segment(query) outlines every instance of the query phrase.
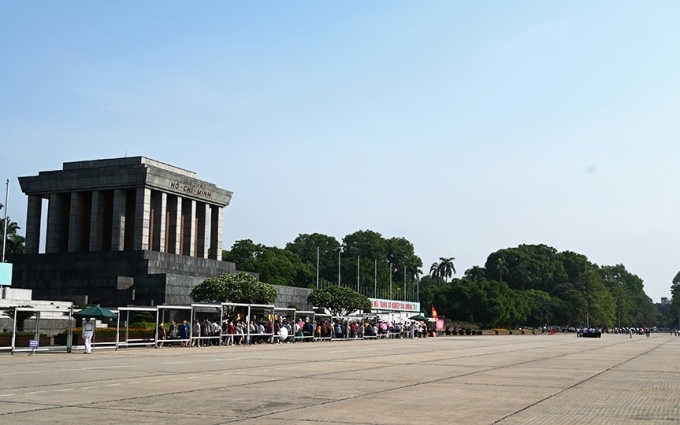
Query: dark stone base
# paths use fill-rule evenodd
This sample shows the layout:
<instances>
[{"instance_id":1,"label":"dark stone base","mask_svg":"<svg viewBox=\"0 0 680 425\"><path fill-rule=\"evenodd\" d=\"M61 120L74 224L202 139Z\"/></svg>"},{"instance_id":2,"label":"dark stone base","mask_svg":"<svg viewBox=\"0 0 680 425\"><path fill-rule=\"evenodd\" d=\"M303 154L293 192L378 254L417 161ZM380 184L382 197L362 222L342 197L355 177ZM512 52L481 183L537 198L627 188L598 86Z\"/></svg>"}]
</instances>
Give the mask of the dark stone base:
<instances>
[{"instance_id":1,"label":"dark stone base","mask_svg":"<svg viewBox=\"0 0 680 425\"><path fill-rule=\"evenodd\" d=\"M236 272L234 263L151 251L122 251L114 252L39 254L12 255L7 259L13 263L13 287L33 290L33 300L47 300L72 301L78 304L100 304L106 307L116 307L130 305L186 304L193 302L189 294L193 288L207 278L223 274Z\"/></svg>"}]
</instances>

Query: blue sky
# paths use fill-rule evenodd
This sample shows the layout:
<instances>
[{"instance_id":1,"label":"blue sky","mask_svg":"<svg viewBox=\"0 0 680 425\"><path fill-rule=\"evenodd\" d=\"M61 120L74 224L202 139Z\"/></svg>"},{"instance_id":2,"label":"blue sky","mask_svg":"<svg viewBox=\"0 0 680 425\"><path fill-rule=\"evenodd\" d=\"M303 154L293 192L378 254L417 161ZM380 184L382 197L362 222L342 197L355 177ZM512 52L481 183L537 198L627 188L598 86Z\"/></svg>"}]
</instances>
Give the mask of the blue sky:
<instances>
[{"instance_id":1,"label":"blue sky","mask_svg":"<svg viewBox=\"0 0 680 425\"><path fill-rule=\"evenodd\" d=\"M676 162L680 155L680 31L678 2L537 2L141 2L4 2L0 3L0 141L6 153L0 177L10 179L9 216L24 227L26 202L15 177L60 168L65 161L142 155L197 172L198 177L235 192L225 215L225 249L241 238L281 247L301 233L324 233L340 239L353 231L371 229L387 237L405 237L413 243L426 268L440 256L454 257L458 276L473 265L482 265L492 251L525 243L540 243L585 254L595 264L622 264L645 281L645 292L656 301L670 294L670 282L680 268Z\"/></svg>"}]
</instances>

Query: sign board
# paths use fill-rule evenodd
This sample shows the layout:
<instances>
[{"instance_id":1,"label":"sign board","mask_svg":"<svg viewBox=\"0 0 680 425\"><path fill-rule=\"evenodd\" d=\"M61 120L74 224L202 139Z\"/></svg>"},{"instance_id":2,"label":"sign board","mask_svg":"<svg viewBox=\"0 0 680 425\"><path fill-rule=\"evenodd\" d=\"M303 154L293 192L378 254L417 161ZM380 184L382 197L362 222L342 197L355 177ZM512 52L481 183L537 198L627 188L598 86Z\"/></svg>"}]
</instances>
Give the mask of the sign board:
<instances>
[{"instance_id":1,"label":"sign board","mask_svg":"<svg viewBox=\"0 0 680 425\"><path fill-rule=\"evenodd\" d=\"M11 285L12 281L12 272L13 268L11 263L0 263L0 285Z\"/></svg>"},{"instance_id":2,"label":"sign board","mask_svg":"<svg viewBox=\"0 0 680 425\"><path fill-rule=\"evenodd\" d=\"M29 347L32 348L38 348L39 346L39 340L32 339L30 340L29 341Z\"/></svg>"},{"instance_id":3,"label":"sign board","mask_svg":"<svg viewBox=\"0 0 680 425\"><path fill-rule=\"evenodd\" d=\"M420 312L420 302L400 301L382 299L368 298L371 302L372 306L372 310L391 311L400 311L418 313Z\"/></svg>"}]
</instances>

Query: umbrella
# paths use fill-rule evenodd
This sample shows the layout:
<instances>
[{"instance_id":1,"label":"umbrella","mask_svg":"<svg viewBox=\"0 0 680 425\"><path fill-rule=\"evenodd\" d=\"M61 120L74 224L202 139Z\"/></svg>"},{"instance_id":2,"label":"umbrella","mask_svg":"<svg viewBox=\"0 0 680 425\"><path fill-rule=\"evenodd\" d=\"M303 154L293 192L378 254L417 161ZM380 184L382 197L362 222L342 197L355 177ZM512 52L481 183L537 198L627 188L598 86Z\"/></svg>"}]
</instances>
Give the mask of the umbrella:
<instances>
[{"instance_id":1,"label":"umbrella","mask_svg":"<svg viewBox=\"0 0 680 425\"><path fill-rule=\"evenodd\" d=\"M107 319L112 319L117 317L117 314L108 309L98 306L86 308L73 314L73 317L78 318L84 318Z\"/></svg>"},{"instance_id":2,"label":"umbrella","mask_svg":"<svg viewBox=\"0 0 680 425\"><path fill-rule=\"evenodd\" d=\"M419 314L414 316L413 316L409 318L411 320L422 321L426 321L429 319L421 314Z\"/></svg>"}]
</instances>

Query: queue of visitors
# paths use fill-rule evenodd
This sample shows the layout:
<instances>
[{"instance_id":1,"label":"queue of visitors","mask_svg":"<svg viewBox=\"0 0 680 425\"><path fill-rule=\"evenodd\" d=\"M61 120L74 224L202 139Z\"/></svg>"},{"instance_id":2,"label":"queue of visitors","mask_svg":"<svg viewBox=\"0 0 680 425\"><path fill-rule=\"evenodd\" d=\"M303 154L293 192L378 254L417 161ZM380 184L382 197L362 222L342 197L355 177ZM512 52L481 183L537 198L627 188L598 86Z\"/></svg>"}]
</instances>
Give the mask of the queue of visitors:
<instances>
[{"instance_id":1,"label":"queue of visitors","mask_svg":"<svg viewBox=\"0 0 680 425\"><path fill-rule=\"evenodd\" d=\"M172 320L167 328L165 324L160 324L157 331L158 347L170 346L193 347L241 345L250 344L310 342L334 340L400 338L419 338L427 336L427 327L421 322L411 321L395 323L377 320L351 319L334 319L328 320L309 318L295 318L277 317L270 320L248 320L239 316L212 321L207 318L194 320L192 324L185 320L178 324Z\"/></svg>"}]
</instances>

